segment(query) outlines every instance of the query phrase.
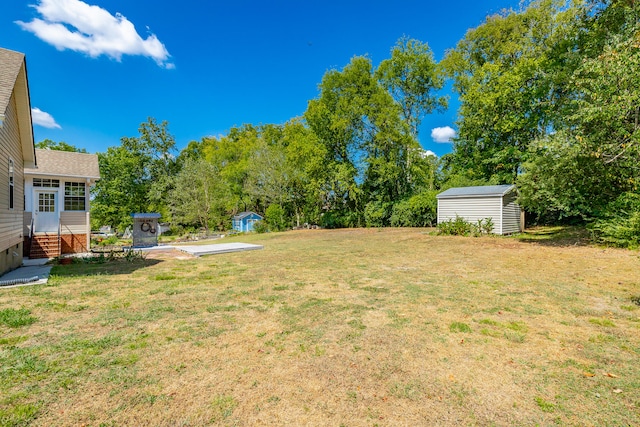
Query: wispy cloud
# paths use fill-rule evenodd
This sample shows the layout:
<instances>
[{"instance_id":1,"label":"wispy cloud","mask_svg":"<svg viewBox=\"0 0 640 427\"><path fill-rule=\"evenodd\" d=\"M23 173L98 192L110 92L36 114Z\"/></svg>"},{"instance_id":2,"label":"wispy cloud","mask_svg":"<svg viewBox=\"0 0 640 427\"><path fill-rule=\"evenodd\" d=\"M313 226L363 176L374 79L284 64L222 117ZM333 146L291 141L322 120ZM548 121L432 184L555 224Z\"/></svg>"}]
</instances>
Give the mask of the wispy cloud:
<instances>
[{"instance_id":1,"label":"wispy cloud","mask_svg":"<svg viewBox=\"0 0 640 427\"><path fill-rule=\"evenodd\" d=\"M434 141L438 143L447 143L452 142L452 140L456 135L456 131L452 128L448 126L443 127L438 127L431 130L431 136Z\"/></svg>"},{"instance_id":2,"label":"wispy cloud","mask_svg":"<svg viewBox=\"0 0 640 427\"><path fill-rule=\"evenodd\" d=\"M122 55L139 55L151 58L160 66L170 69L175 67L173 63L168 62L170 57L166 48L154 34L149 34L145 40L137 32L133 24L124 16L119 13L113 15L99 6L91 5L79 0L39 0L37 4L33 6L41 16L29 22L15 21L19 26L60 50L68 49L86 54L92 57L105 55L120 62Z\"/></svg>"},{"instance_id":3,"label":"wispy cloud","mask_svg":"<svg viewBox=\"0 0 640 427\"><path fill-rule=\"evenodd\" d=\"M429 156L439 157L433 152L434 151L428 150L420 149L419 154L422 158L426 158Z\"/></svg>"},{"instance_id":4,"label":"wispy cloud","mask_svg":"<svg viewBox=\"0 0 640 427\"><path fill-rule=\"evenodd\" d=\"M32 120L34 125L38 125L46 128L53 129L61 129L61 127L55 120L52 115L37 108L32 108L31 112L32 114Z\"/></svg>"}]
</instances>

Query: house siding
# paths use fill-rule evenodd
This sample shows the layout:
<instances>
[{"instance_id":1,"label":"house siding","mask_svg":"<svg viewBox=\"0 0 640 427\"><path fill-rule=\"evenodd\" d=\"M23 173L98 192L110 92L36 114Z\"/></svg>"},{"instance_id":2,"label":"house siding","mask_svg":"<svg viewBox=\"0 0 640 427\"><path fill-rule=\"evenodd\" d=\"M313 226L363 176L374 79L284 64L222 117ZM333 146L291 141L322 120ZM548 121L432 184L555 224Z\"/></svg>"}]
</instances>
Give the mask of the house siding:
<instances>
[{"instance_id":1,"label":"house siding","mask_svg":"<svg viewBox=\"0 0 640 427\"><path fill-rule=\"evenodd\" d=\"M87 212L83 211L60 211L60 216L61 234L87 234L87 226L88 216Z\"/></svg>"},{"instance_id":2,"label":"house siding","mask_svg":"<svg viewBox=\"0 0 640 427\"><path fill-rule=\"evenodd\" d=\"M5 119L0 130L0 274L8 270L19 267L22 262L22 243L24 200L23 155L17 113L15 94L12 94L5 115ZM14 204L13 209L9 209L9 159L13 159L14 167Z\"/></svg>"},{"instance_id":3,"label":"house siding","mask_svg":"<svg viewBox=\"0 0 640 427\"><path fill-rule=\"evenodd\" d=\"M455 220L457 216L463 218L468 222L475 223L482 219L491 218L494 225L493 232L499 234L502 228L501 215L501 197L457 197L449 199L438 199L438 223L444 222L448 220Z\"/></svg>"}]
</instances>

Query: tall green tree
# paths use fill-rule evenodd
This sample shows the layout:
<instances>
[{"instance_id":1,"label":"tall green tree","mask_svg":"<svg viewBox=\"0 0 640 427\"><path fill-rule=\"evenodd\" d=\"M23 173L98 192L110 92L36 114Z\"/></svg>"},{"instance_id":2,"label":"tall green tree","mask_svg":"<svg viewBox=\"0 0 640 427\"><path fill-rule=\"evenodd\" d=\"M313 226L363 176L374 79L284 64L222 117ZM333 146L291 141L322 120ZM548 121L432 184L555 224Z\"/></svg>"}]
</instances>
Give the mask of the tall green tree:
<instances>
[{"instance_id":1,"label":"tall green tree","mask_svg":"<svg viewBox=\"0 0 640 427\"><path fill-rule=\"evenodd\" d=\"M121 137L121 145L117 147L109 147L106 152L98 154L101 178L93 189L92 218L101 225L111 225L121 230L132 222L130 215L137 212L159 212L167 219L170 215L168 208L168 196L177 168L175 157L175 139L168 131L168 122L159 123L150 117L147 122L142 123L139 128L139 137Z\"/></svg>"},{"instance_id":2,"label":"tall green tree","mask_svg":"<svg viewBox=\"0 0 640 427\"><path fill-rule=\"evenodd\" d=\"M245 184L245 189L252 198L260 203L264 208L260 209L263 213L265 208L272 204L277 204L283 206L288 203L292 198L290 183L294 172L287 161L283 147L277 143L269 143L261 138L256 149L251 156L247 170L248 175Z\"/></svg>"},{"instance_id":3,"label":"tall green tree","mask_svg":"<svg viewBox=\"0 0 640 427\"><path fill-rule=\"evenodd\" d=\"M410 126L403 118L401 104L397 102L376 78L370 59L366 57L354 57L341 71L333 70L326 73L320 85L320 96L310 102L304 118L317 137L326 155L324 180L320 184L324 204L323 209L342 219L336 224L353 225L361 223L365 205L370 202L390 203L410 193L411 187L409 176L410 156L419 156L419 145L411 133Z\"/></svg>"},{"instance_id":4,"label":"tall green tree","mask_svg":"<svg viewBox=\"0 0 640 427\"><path fill-rule=\"evenodd\" d=\"M146 122L141 123L138 129L139 135L135 137L121 137L121 146L142 162L143 177L148 187L147 199L149 203L148 209L168 216L168 195L173 182L172 178L178 171L178 165L176 161L177 152L175 138L169 131L167 121L158 122L155 118L149 117Z\"/></svg>"},{"instance_id":5,"label":"tall green tree","mask_svg":"<svg viewBox=\"0 0 640 427\"><path fill-rule=\"evenodd\" d=\"M260 134L258 127L251 125L244 125L240 127L235 127L230 130L228 135L219 137L205 137L202 141L202 152L205 159L217 167L222 177L229 185L231 195L228 201L228 209L231 214L249 210L255 209L254 201L246 189L246 185L249 175L248 171L252 154L258 145Z\"/></svg>"},{"instance_id":6,"label":"tall green tree","mask_svg":"<svg viewBox=\"0 0 640 427\"><path fill-rule=\"evenodd\" d=\"M143 163L139 157L121 146L107 148L106 152L98 154L101 178L92 189L91 216L92 228L96 229L103 225L109 225L121 231L132 224L131 213L147 212L149 207L148 196L148 182L145 178Z\"/></svg>"},{"instance_id":7,"label":"tall green tree","mask_svg":"<svg viewBox=\"0 0 640 427\"><path fill-rule=\"evenodd\" d=\"M502 183L513 183L526 159L530 143L562 126L564 106L575 92L568 89L566 78L576 63L574 56L580 19L584 14L581 8L554 0L532 1L525 10L518 12L510 10L490 17L481 26L469 31L453 50L449 51L443 62L445 68L454 81L454 87L459 94L461 105L459 112L458 131L451 164L455 173L465 173L472 179L482 179Z\"/></svg>"},{"instance_id":8,"label":"tall green tree","mask_svg":"<svg viewBox=\"0 0 640 427\"><path fill-rule=\"evenodd\" d=\"M365 158L366 154L364 146L368 128L368 102L379 87L374 78L370 59L365 57L354 57L342 71L330 70L323 77L320 87L320 96L309 102L304 118L322 145L326 154L325 163L325 175L320 183L320 189L323 199L323 210L345 217L341 222L345 225L356 225L363 208L362 192L357 183L363 181L366 167Z\"/></svg>"},{"instance_id":9,"label":"tall green tree","mask_svg":"<svg viewBox=\"0 0 640 427\"><path fill-rule=\"evenodd\" d=\"M86 149L82 148L79 148L74 145L66 143L67 142L61 141L57 142L50 139L45 139L35 144L35 147L39 149L47 149L52 150L72 152L87 153Z\"/></svg>"},{"instance_id":10,"label":"tall green tree","mask_svg":"<svg viewBox=\"0 0 640 427\"><path fill-rule=\"evenodd\" d=\"M633 3L613 1L604 8L587 15L584 27L590 30L584 41L586 47L580 64L566 82L573 89L572 113L566 116L566 128L534 144L519 182L521 189L521 205L548 222L572 217L586 220L605 215L620 221L621 213L606 212L621 205L613 202L627 192L637 191L640 181L640 54L639 6ZM607 27L609 32L601 31Z\"/></svg>"},{"instance_id":11,"label":"tall green tree","mask_svg":"<svg viewBox=\"0 0 640 427\"><path fill-rule=\"evenodd\" d=\"M295 225L300 226L303 222L316 224L320 222L320 215L323 210L323 197L321 189L326 177L325 161L327 157L326 147L319 143L316 134L300 119L293 119L283 126L282 142L290 175L289 177L290 205L292 213L295 217Z\"/></svg>"},{"instance_id":12,"label":"tall green tree","mask_svg":"<svg viewBox=\"0 0 640 427\"><path fill-rule=\"evenodd\" d=\"M229 195L228 183L224 181L217 167L211 163L202 159L189 159L179 173L175 176L169 199L174 223L185 225L195 225L205 228L207 234L211 228L224 230L230 218L227 211L227 202Z\"/></svg>"},{"instance_id":13,"label":"tall green tree","mask_svg":"<svg viewBox=\"0 0 640 427\"><path fill-rule=\"evenodd\" d=\"M438 68L428 44L406 37L401 37L391 51L391 58L382 61L376 70L375 76L401 107L402 118L406 122L413 137L417 139L420 124L425 115L444 109L447 105L447 98L437 96L436 92L444 86L444 79Z\"/></svg>"}]
</instances>

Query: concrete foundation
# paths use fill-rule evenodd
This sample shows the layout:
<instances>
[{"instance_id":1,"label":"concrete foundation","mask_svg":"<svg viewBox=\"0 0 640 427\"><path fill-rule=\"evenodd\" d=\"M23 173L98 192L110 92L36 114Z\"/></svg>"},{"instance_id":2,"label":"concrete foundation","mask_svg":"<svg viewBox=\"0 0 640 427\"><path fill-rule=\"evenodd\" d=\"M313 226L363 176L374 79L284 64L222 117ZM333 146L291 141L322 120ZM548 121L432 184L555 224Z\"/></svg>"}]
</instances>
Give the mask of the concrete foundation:
<instances>
[{"instance_id":1,"label":"concrete foundation","mask_svg":"<svg viewBox=\"0 0 640 427\"><path fill-rule=\"evenodd\" d=\"M1 275L9 271L20 267L23 261L23 244L19 243L8 248L0 252L0 275Z\"/></svg>"}]
</instances>

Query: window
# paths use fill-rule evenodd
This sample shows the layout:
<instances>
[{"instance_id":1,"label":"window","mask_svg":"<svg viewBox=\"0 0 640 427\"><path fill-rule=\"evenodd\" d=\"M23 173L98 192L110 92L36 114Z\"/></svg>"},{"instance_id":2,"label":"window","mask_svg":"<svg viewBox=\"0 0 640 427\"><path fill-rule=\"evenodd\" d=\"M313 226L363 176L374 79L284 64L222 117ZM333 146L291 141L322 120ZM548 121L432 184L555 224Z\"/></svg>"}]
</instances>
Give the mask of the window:
<instances>
[{"instance_id":1,"label":"window","mask_svg":"<svg viewBox=\"0 0 640 427\"><path fill-rule=\"evenodd\" d=\"M38 212L48 213L52 213L56 212L55 207L55 193L38 193Z\"/></svg>"},{"instance_id":2,"label":"window","mask_svg":"<svg viewBox=\"0 0 640 427\"><path fill-rule=\"evenodd\" d=\"M65 182L65 192L64 211L85 211L85 183L71 182Z\"/></svg>"},{"instance_id":3,"label":"window","mask_svg":"<svg viewBox=\"0 0 640 427\"><path fill-rule=\"evenodd\" d=\"M53 179L48 179L34 178L33 181L33 186L36 187L57 188L60 186L59 180Z\"/></svg>"},{"instance_id":4,"label":"window","mask_svg":"<svg viewBox=\"0 0 640 427\"><path fill-rule=\"evenodd\" d=\"M14 209L14 161L10 158L8 163L9 171L9 209Z\"/></svg>"}]
</instances>

